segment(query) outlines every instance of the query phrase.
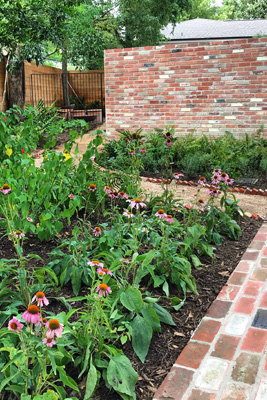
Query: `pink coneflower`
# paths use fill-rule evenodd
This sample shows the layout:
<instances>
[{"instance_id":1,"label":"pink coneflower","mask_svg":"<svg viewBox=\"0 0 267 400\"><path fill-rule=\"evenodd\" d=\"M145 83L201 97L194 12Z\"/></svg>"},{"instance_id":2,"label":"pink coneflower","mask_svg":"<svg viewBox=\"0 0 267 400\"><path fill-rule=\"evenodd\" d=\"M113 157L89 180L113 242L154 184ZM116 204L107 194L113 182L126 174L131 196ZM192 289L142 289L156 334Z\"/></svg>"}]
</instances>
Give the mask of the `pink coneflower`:
<instances>
[{"instance_id":1,"label":"pink coneflower","mask_svg":"<svg viewBox=\"0 0 267 400\"><path fill-rule=\"evenodd\" d=\"M128 258L126 257L124 257L120 259L120 262L122 262L126 264L129 264L130 262Z\"/></svg>"},{"instance_id":2,"label":"pink coneflower","mask_svg":"<svg viewBox=\"0 0 267 400\"><path fill-rule=\"evenodd\" d=\"M210 196L214 197L218 197L219 193L219 191L217 189L213 188L208 190L210 191L209 192Z\"/></svg>"},{"instance_id":3,"label":"pink coneflower","mask_svg":"<svg viewBox=\"0 0 267 400\"><path fill-rule=\"evenodd\" d=\"M97 286L96 291L99 292L99 295L105 297L109 294L107 293L112 293L111 288L106 285L105 283L101 283L101 284Z\"/></svg>"},{"instance_id":4,"label":"pink coneflower","mask_svg":"<svg viewBox=\"0 0 267 400\"><path fill-rule=\"evenodd\" d=\"M214 175L220 175L221 174L221 170L219 169L214 169L213 174Z\"/></svg>"},{"instance_id":5,"label":"pink coneflower","mask_svg":"<svg viewBox=\"0 0 267 400\"><path fill-rule=\"evenodd\" d=\"M177 178L177 180L181 178L179 177L185 176L181 173L175 172L173 175L176 180Z\"/></svg>"},{"instance_id":6,"label":"pink coneflower","mask_svg":"<svg viewBox=\"0 0 267 400\"><path fill-rule=\"evenodd\" d=\"M212 176L212 183L214 184L218 184L221 179L221 176L216 174Z\"/></svg>"},{"instance_id":7,"label":"pink coneflower","mask_svg":"<svg viewBox=\"0 0 267 400\"><path fill-rule=\"evenodd\" d=\"M205 204L204 200L201 198L200 197L197 201L199 205L203 208L204 208Z\"/></svg>"},{"instance_id":8,"label":"pink coneflower","mask_svg":"<svg viewBox=\"0 0 267 400\"><path fill-rule=\"evenodd\" d=\"M46 333L46 337L49 339L53 339L56 336L58 338L62 336L63 328L64 330L64 325L60 323L57 319L52 319L49 323L48 328Z\"/></svg>"},{"instance_id":9,"label":"pink coneflower","mask_svg":"<svg viewBox=\"0 0 267 400\"><path fill-rule=\"evenodd\" d=\"M221 178L225 183L226 181L229 177L227 173L223 172L221 174Z\"/></svg>"},{"instance_id":10,"label":"pink coneflower","mask_svg":"<svg viewBox=\"0 0 267 400\"><path fill-rule=\"evenodd\" d=\"M108 269L106 268L98 268L97 271L97 273L101 274L99 275L104 275L109 274L107 275L113 276L112 272Z\"/></svg>"},{"instance_id":11,"label":"pink coneflower","mask_svg":"<svg viewBox=\"0 0 267 400\"><path fill-rule=\"evenodd\" d=\"M111 191L111 190L109 186L105 186L104 189L104 190L108 195Z\"/></svg>"},{"instance_id":12,"label":"pink coneflower","mask_svg":"<svg viewBox=\"0 0 267 400\"><path fill-rule=\"evenodd\" d=\"M42 291L38 291L34 297L32 298L32 302L37 301L37 305L43 307L43 305L46 305L46 307L49 303L48 299L46 298L44 293Z\"/></svg>"},{"instance_id":13,"label":"pink coneflower","mask_svg":"<svg viewBox=\"0 0 267 400\"><path fill-rule=\"evenodd\" d=\"M163 209L159 209L155 214L155 216L159 217L160 218L164 219L168 216L167 215Z\"/></svg>"},{"instance_id":14,"label":"pink coneflower","mask_svg":"<svg viewBox=\"0 0 267 400\"><path fill-rule=\"evenodd\" d=\"M144 153L146 153L147 152L145 148L146 147L141 147L143 148L139 149L139 152Z\"/></svg>"},{"instance_id":15,"label":"pink coneflower","mask_svg":"<svg viewBox=\"0 0 267 400\"><path fill-rule=\"evenodd\" d=\"M136 154L134 150L131 150L130 153L130 155L135 155Z\"/></svg>"},{"instance_id":16,"label":"pink coneflower","mask_svg":"<svg viewBox=\"0 0 267 400\"><path fill-rule=\"evenodd\" d=\"M41 341L49 347L51 347L55 344L57 343L51 338L45 338Z\"/></svg>"},{"instance_id":17,"label":"pink coneflower","mask_svg":"<svg viewBox=\"0 0 267 400\"><path fill-rule=\"evenodd\" d=\"M32 218L28 216L27 218L26 216L27 221L32 222L33 222L33 219Z\"/></svg>"},{"instance_id":18,"label":"pink coneflower","mask_svg":"<svg viewBox=\"0 0 267 400\"><path fill-rule=\"evenodd\" d=\"M228 177L225 181L225 184L228 185L232 185L234 181L235 180Z\"/></svg>"},{"instance_id":19,"label":"pink coneflower","mask_svg":"<svg viewBox=\"0 0 267 400\"><path fill-rule=\"evenodd\" d=\"M123 212L123 215L127 217L128 218L133 218L134 216L130 211L126 210Z\"/></svg>"},{"instance_id":20,"label":"pink coneflower","mask_svg":"<svg viewBox=\"0 0 267 400\"><path fill-rule=\"evenodd\" d=\"M94 184L90 184L88 188L89 190L93 192L96 191L96 185Z\"/></svg>"},{"instance_id":21,"label":"pink coneflower","mask_svg":"<svg viewBox=\"0 0 267 400\"><path fill-rule=\"evenodd\" d=\"M36 324L36 323L41 321L40 312L39 308L35 305L30 305L27 309L22 315L22 317L26 322L30 322L31 323Z\"/></svg>"},{"instance_id":22,"label":"pink coneflower","mask_svg":"<svg viewBox=\"0 0 267 400\"><path fill-rule=\"evenodd\" d=\"M16 331L22 331L23 325L16 317L14 317L9 321L8 325L8 329L11 330L18 332Z\"/></svg>"},{"instance_id":23,"label":"pink coneflower","mask_svg":"<svg viewBox=\"0 0 267 400\"><path fill-rule=\"evenodd\" d=\"M166 139L171 138L171 133L170 132L166 132L165 137L168 138Z\"/></svg>"},{"instance_id":24,"label":"pink coneflower","mask_svg":"<svg viewBox=\"0 0 267 400\"><path fill-rule=\"evenodd\" d=\"M36 323L36 326L43 326L48 327L49 323L47 319L48 318L41 318L41 321Z\"/></svg>"},{"instance_id":25,"label":"pink coneflower","mask_svg":"<svg viewBox=\"0 0 267 400\"><path fill-rule=\"evenodd\" d=\"M142 200L138 198L136 199L127 200L128 203L129 201L131 209L134 209L132 208L136 207L136 209L138 209L142 207L146 207L146 204L142 202Z\"/></svg>"},{"instance_id":26,"label":"pink coneflower","mask_svg":"<svg viewBox=\"0 0 267 400\"><path fill-rule=\"evenodd\" d=\"M94 261L88 262L86 263L90 266L94 266L102 268L104 267L104 264L102 263L98 260L92 260Z\"/></svg>"},{"instance_id":27,"label":"pink coneflower","mask_svg":"<svg viewBox=\"0 0 267 400\"><path fill-rule=\"evenodd\" d=\"M100 236L101 232L101 228L99 227L95 227L94 231L93 229L93 234L96 236Z\"/></svg>"},{"instance_id":28,"label":"pink coneflower","mask_svg":"<svg viewBox=\"0 0 267 400\"><path fill-rule=\"evenodd\" d=\"M166 215L168 216L164 219L169 223L173 223L174 221L173 220L173 216L169 214L170 215Z\"/></svg>"},{"instance_id":29,"label":"pink coneflower","mask_svg":"<svg viewBox=\"0 0 267 400\"><path fill-rule=\"evenodd\" d=\"M12 235L16 237L17 238L21 238L25 237L25 234L22 232L18 230L16 231L14 231L10 233Z\"/></svg>"},{"instance_id":30,"label":"pink coneflower","mask_svg":"<svg viewBox=\"0 0 267 400\"><path fill-rule=\"evenodd\" d=\"M203 176L199 178L198 183L198 184L202 185L206 183L206 181L205 176L204 178Z\"/></svg>"},{"instance_id":31,"label":"pink coneflower","mask_svg":"<svg viewBox=\"0 0 267 400\"><path fill-rule=\"evenodd\" d=\"M128 197L128 196L124 191L120 191L119 193L119 197L127 199Z\"/></svg>"},{"instance_id":32,"label":"pink coneflower","mask_svg":"<svg viewBox=\"0 0 267 400\"><path fill-rule=\"evenodd\" d=\"M182 212L178 207L174 207L173 210L180 213Z\"/></svg>"},{"instance_id":33,"label":"pink coneflower","mask_svg":"<svg viewBox=\"0 0 267 400\"><path fill-rule=\"evenodd\" d=\"M68 196L69 198L73 200L75 197L71 192Z\"/></svg>"},{"instance_id":34,"label":"pink coneflower","mask_svg":"<svg viewBox=\"0 0 267 400\"><path fill-rule=\"evenodd\" d=\"M12 192L12 190L8 184L4 184L3 187L0 188L0 192L5 195L6 195Z\"/></svg>"},{"instance_id":35,"label":"pink coneflower","mask_svg":"<svg viewBox=\"0 0 267 400\"><path fill-rule=\"evenodd\" d=\"M173 146L172 145L171 139L167 139L167 142L166 140L165 145L171 147L169 146Z\"/></svg>"}]
</instances>

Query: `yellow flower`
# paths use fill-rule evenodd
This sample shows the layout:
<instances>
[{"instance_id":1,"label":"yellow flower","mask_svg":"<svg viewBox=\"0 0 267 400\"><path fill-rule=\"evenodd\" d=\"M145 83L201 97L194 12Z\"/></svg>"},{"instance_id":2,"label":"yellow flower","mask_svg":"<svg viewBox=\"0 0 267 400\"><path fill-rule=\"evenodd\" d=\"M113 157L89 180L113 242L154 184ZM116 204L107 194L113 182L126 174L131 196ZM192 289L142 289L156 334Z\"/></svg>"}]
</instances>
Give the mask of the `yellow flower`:
<instances>
[{"instance_id":1,"label":"yellow flower","mask_svg":"<svg viewBox=\"0 0 267 400\"><path fill-rule=\"evenodd\" d=\"M7 148L9 149L6 149L6 154L10 157L12 153L12 149L11 148Z\"/></svg>"},{"instance_id":2,"label":"yellow flower","mask_svg":"<svg viewBox=\"0 0 267 400\"><path fill-rule=\"evenodd\" d=\"M68 151L67 150L63 152L64 158L65 156L65 161L66 161L71 158L72 158L72 157Z\"/></svg>"}]
</instances>

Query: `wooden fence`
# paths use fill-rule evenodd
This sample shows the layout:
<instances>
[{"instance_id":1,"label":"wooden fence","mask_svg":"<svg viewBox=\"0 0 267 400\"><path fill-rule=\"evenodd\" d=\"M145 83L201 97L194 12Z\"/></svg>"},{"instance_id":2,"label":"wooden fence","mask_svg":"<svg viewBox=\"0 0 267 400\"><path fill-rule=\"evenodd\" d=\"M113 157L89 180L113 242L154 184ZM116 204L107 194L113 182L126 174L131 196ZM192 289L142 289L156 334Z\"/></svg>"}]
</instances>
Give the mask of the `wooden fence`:
<instances>
[{"instance_id":1,"label":"wooden fence","mask_svg":"<svg viewBox=\"0 0 267 400\"><path fill-rule=\"evenodd\" d=\"M51 105L55 100L57 105L63 105L63 95L61 86L62 78L61 74L62 70L61 69L48 66L38 66L33 62L31 63L25 62L25 104L35 105L42 97L46 97L45 105ZM68 71L68 76L70 83L78 97L82 98L86 104L88 104L97 99L102 100L105 96L105 90L104 79L98 77L101 75L103 77L104 74L96 74L104 70L98 70L94 71L86 71L85 76L91 75L90 84L82 85L81 82L81 78L83 74L78 71ZM3 59L0 63L0 106L2 103L2 97L4 88L5 70L5 64ZM39 75L46 75L48 79L38 79L37 73ZM6 110L8 105L6 99L4 105L4 110ZM33 89L32 84L34 83L36 93L33 93ZM69 94L73 95L72 89L69 89ZM75 74L79 74L76 80L75 78ZM58 84L55 84L55 78L56 80Z\"/></svg>"}]
</instances>

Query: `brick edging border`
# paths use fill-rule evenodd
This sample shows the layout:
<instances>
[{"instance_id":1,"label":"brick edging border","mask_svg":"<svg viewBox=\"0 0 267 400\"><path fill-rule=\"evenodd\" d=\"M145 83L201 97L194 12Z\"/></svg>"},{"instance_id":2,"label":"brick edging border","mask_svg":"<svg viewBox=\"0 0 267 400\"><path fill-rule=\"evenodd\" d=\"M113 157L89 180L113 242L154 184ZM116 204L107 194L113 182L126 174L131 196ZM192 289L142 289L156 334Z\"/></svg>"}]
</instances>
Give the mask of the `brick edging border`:
<instances>
[{"instance_id":1,"label":"brick edging border","mask_svg":"<svg viewBox=\"0 0 267 400\"><path fill-rule=\"evenodd\" d=\"M267 189L263 190L264 189L248 188L240 188L236 187L232 188L228 187L226 191L231 192L245 194L254 195L267 196ZM155 183L159 183L170 184L172 180L168 179L166 180L162 179L146 178L147 182ZM177 180L176 183L178 185L182 185L196 187L198 186L195 182L191 181L187 181ZM207 188L210 188L214 185L205 184L200 186ZM146 179L145 178L141 178L144 179Z\"/></svg>"},{"instance_id":2,"label":"brick edging border","mask_svg":"<svg viewBox=\"0 0 267 400\"><path fill-rule=\"evenodd\" d=\"M153 400L203 400L252 399L251 394L258 400L266 398L259 395L267 388L267 361L265 350L267 343L267 331L266 326L259 322L259 315L265 316L267 312L267 224L263 223L226 283L223 287L196 329L185 347L182 351L168 374L154 395Z\"/></svg>"}]
</instances>

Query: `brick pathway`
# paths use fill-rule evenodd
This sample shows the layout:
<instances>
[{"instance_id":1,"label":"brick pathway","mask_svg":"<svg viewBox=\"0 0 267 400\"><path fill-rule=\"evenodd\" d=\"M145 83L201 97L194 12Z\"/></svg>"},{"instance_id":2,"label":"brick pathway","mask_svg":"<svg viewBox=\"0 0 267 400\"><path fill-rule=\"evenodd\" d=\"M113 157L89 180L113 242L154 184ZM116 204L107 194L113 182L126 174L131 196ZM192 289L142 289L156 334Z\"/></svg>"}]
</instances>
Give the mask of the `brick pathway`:
<instances>
[{"instance_id":1,"label":"brick pathway","mask_svg":"<svg viewBox=\"0 0 267 400\"><path fill-rule=\"evenodd\" d=\"M187 345L179 356L170 372L154 396L154 400L267 400L267 223L264 223L260 229L235 270L208 311Z\"/></svg>"}]
</instances>

